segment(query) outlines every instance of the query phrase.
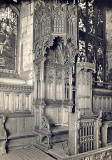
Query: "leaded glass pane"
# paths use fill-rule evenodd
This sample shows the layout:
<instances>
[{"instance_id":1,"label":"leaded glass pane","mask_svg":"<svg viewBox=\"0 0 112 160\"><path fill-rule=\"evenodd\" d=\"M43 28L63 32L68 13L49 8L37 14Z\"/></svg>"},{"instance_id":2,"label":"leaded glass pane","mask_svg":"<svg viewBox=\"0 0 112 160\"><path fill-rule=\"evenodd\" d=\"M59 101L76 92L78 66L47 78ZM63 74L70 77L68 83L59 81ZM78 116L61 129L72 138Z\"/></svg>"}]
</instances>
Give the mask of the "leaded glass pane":
<instances>
[{"instance_id":1,"label":"leaded glass pane","mask_svg":"<svg viewBox=\"0 0 112 160\"><path fill-rule=\"evenodd\" d=\"M95 34L95 21L94 8L94 0L92 0L88 2L88 33L91 34Z\"/></svg>"},{"instance_id":2,"label":"leaded glass pane","mask_svg":"<svg viewBox=\"0 0 112 160\"><path fill-rule=\"evenodd\" d=\"M16 62L16 48L17 32L17 14L9 7L4 6L3 8L3 5L1 9L0 7L0 69L9 70L15 70Z\"/></svg>"},{"instance_id":3,"label":"leaded glass pane","mask_svg":"<svg viewBox=\"0 0 112 160\"><path fill-rule=\"evenodd\" d=\"M98 36L103 39L103 35L104 23L104 19L103 21L104 17L103 19L103 13L101 9L98 9L98 13L97 17L98 15L97 28L97 36Z\"/></svg>"},{"instance_id":4,"label":"leaded glass pane","mask_svg":"<svg viewBox=\"0 0 112 160\"><path fill-rule=\"evenodd\" d=\"M85 51L85 41L81 40L79 40L79 47L80 55L85 55L86 54Z\"/></svg>"},{"instance_id":5,"label":"leaded glass pane","mask_svg":"<svg viewBox=\"0 0 112 160\"><path fill-rule=\"evenodd\" d=\"M80 2L79 5L79 30L84 31L82 32L86 32L86 26L85 22L86 16L86 2L84 1L82 2Z\"/></svg>"},{"instance_id":6,"label":"leaded glass pane","mask_svg":"<svg viewBox=\"0 0 112 160\"><path fill-rule=\"evenodd\" d=\"M95 63L96 65L97 75L95 76L97 81L104 81L104 74L105 70L104 59L104 39L104 26L104 10L96 4L94 0L80 0L78 8L79 14L79 51L81 56L84 55L86 55L87 59L88 62Z\"/></svg>"},{"instance_id":7,"label":"leaded glass pane","mask_svg":"<svg viewBox=\"0 0 112 160\"><path fill-rule=\"evenodd\" d=\"M95 51L95 38L93 37L87 36L89 37L88 42L88 61L92 63L95 63L96 62Z\"/></svg>"},{"instance_id":8,"label":"leaded glass pane","mask_svg":"<svg viewBox=\"0 0 112 160\"><path fill-rule=\"evenodd\" d=\"M86 50L85 46L86 46L85 40L86 36L85 38L86 28L86 20L85 22L86 18L86 2L84 1L80 1L79 6L78 10L79 8L79 55L81 60L81 56L82 57L86 55Z\"/></svg>"},{"instance_id":9,"label":"leaded glass pane","mask_svg":"<svg viewBox=\"0 0 112 160\"><path fill-rule=\"evenodd\" d=\"M104 77L104 50L103 45L100 41L98 44L97 53L97 80L102 81L103 81Z\"/></svg>"}]
</instances>

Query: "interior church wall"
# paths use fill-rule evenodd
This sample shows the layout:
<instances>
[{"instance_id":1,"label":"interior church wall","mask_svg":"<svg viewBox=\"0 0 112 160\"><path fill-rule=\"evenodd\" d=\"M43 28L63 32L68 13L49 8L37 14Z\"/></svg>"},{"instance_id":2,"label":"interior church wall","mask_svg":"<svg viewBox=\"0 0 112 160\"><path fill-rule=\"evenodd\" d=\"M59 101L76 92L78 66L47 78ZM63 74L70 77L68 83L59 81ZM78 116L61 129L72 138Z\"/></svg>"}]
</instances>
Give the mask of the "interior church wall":
<instances>
[{"instance_id":1,"label":"interior church wall","mask_svg":"<svg viewBox=\"0 0 112 160\"><path fill-rule=\"evenodd\" d=\"M32 113L33 90L32 83L33 60L33 51L32 53L33 47L33 5L32 1L31 3L27 1L23 1L23 2L16 4L18 5L12 3L8 3L7 6L10 6L13 11L13 8L15 13L17 11L18 18L17 16L17 37L16 42L12 42L13 44L16 43L17 47L15 47L15 55L16 59L15 68L13 67L14 72L12 74L10 67L8 68L7 66L7 72L6 74L6 69L3 68L0 72L0 118L2 114L6 116L6 124L5 124L7 135L8 143L7 141L8 150L12 147L18 147L24 145L29 145L33 143L34 137L34 133L31 132L34 130L34 117ZM0 11L0 16L1 18L2 14ZM1 47L0 49L0 55L1 53ZM9 52L7 52L7 55L9 55ZM10 52L10 55L12 55L12 52ZM11 16L10 13L9 16ZM1 46L1 41L0 44Z\"/></svg>"},{"instance_id":2,"label":"interior church wall","mask_svg":"<svg viewBox=\"0 0 112 160\"><path fill-rule=\"evenodd\" d=\"M30 80L32 79L33 63L33 2L31 2L29 3L28 1L24 2L24 0L21 4L20 15L20 40L19 44L20 42L19 55L19 73L21 78L25 79Z\"/></svg>"},{"instance_id":3,"label":"interior church wall","mask_svg":"<svg viewBox=\"0 0 112 160\"><path fill-rule=\"evenodd\" d=\"M34 97L31 94L31 101L29 98L29 94L26 93L24 97L23 96L22 92L26 92L23 90L18 92L16 88L15 90L17 91L12 99L12 102L14 98L15 100L14 111L18 112L19 113L14 113L10 115L8 115L8 120L6 126L6 128L8 128L10 134L9 135L9 140L11 140L11 144L10 142L9 145L16 146L19 142L20 146L23 142L26 145L25 141L22 141L22 136L26 137L27 141L29 145L33 142L33 138L30 142L27 138L28 137L30 133L32 138L33 136L32 131L35 127L34 118L36 119L36 127L40 126L39 125L39 115L41 114L42 110L44 107L44 101L42 103L38 103L34 106L32 105ZM35 23L35 21L33 21L33 10L34 12L33 2L23 1L22 0L20 8L19 25L19 30L18 32L19 36L18 47L19 45L18 58L18 73L21 79L25 80L29 80L30 84L32 84L33 76L33 26ZM60 90L61 87L62 89L64 83L60 84L60 79L63 80L63 74L61 75L62 79L60 78L60 74L55 77L55 81L57 81L57 77L59 82L56 84L53 83L50 85L46 83L44 85L43 80L42 69L44 69L44 65L40 70L41 74L39 81L38 79L38 75L36 74L39 84L38 88L34 87L36 93L37 91L39 95L36 100L38 99L42 101L43 97L45 101L48 97L48 104L45 102L48 105L45 105L46 113L46 115L52 123L57 124L67 125L67 124L69 120L69 109L72 105L68 103L67 104L68 100L67 98L64 105L63 103L58 104L57 102L65 99L63 99L65 90ZM106 13L106 26L107 34L106 32L107 44L107 59L108 69L109 71L112 67L112 45L111 47L112 41L112 36L110 33L112 32L111 25L112 14L110 10L108 9ZM95 110L97 112L106 108L106 111L112 110L111 105L112 104L111 95L105 97L103 92L103 97L97 95L93 97L93 107L96 107ZM3 91L3 93L6 97L5 98L7 105L6 109L8 109L8 112L14 110L10 107L12 107L11 98L13 94L8 91L8 93ZM86 92L84 91L88 89L84 85L82 89L80 84L81 91L80 89L80 93L84 97L86 93L87 95L85 99L85 110L86 108L86 104L92 105L91 104L91 98L89 101L87 100L89 95L91 94L90 91ZM32 115L30 112L33 107L37 108L35 112L36 112L36 116ZM72 92L71 88L72 88L71 80L69 80L71 87L70 89ZM82 82L84 82L84 76L80 78L82 78ZM49 103L49 99L53 99L54 100ZM45 85L45 94L46 98L44 95L44 87ZM84 105L83 101L82 100L82 109ZM66 90L67 92L67 87L68 83L66 83ZM53 76L52 71L51 73L51 77ZM56 105L52 104L53 103L55 103L56 101ZM71 48L69 52L72 52ZM24 82L25 81L20 82L23 84ZM29 110L28 105L31 109ZM48 91L47 89L46 85L47 87L48 85ZM13 140L15 139L20 139L18 140ZM22 112L24 112L25 111L24 115ZM37 35L39 35L37 31ZM40 55L41 59L42 55ZM45 73L47 73L46 71L45 69ZM36 78L34 81L36 82ZM50 95L49 97L49 93L50 91ZM40 65L43 65L43 61L42 64ZM28 113L26 116L27 111ZM67 57L66 60L68 60ZM43 51L42 54L44 53ZM13 126L11 125L14 124Z\"/></svg>"},{"instance_id":4,"label":"interior church wall","mask_svg":"<svg viewBox=\"0 0 112 160\"><path fill-rule=\"evenodd\" d=\"M17 22L19 14L18 9L10 4L3 2L0 1L0 73L1 77L8 76L9 78L11 74L15 74L16 77L17 67L17 61L16 57L18 56L17 48L18 50L17 41L17 30L18 26Z\"/></svg>"},{"instance_id":5,"label":"interior church wall","mask_svg":"<svg viewBox=\"0 0 112 160\"><path fill-rule=\"evenodd\" d=\"M8 7L14 11L17 16L17 29L16 27L17 36L15 41L10 44L13 45L13 49L15 44L15 64L13 64L11 60L9 62L6 58L11 58L9 57L13 55L12 51L8 50L7 54L6 56L5 53L2 58L1 52L2 51L1 48L0 49L0 79L3 83L4 82L9 79L11 78L12 84L14 80L14 84L17 78L18 80L18 78L24 81L23 83L27 83L32 84L32 80L33 64L33 1L21 1L21 2L17 4L13 4L12 2L8 3L5 2L1 3L3 6L1 5L0 13L0 17L3 19L6 19L5 14L1 13L4 12L3 9L7 10L3 7L5 6ZM3 60L5 60L5 66L3 66L4 61ZM11 14L9 15L9 19L10 21ZM7 25L7 29L9 27L8 23ZM2 77L6 77L3 79L1 80ZM5 59L3 59L4 55L5 57ZM0 43L0 47L1 47L2 47L1 45ZM10 48L12 47L6 46ZM13 22L13 17L12 20ZM10 35L10 30L9 33ZM2 52L4 53L4 51ZM9 68L8 66L9 64ZM5 26L5 23L4 24ZM13 58L14 60L14 57Z\"/></svg>"},{"instance_id":6,"label":"interior church wall","mask_svg":"<svg viewBox=\"0 0 112 160\"><path fill-rule=\"evenodd\" d=\"M112 9L111 8L107 8L106 11L106 48L107 62L107 66L110 77L109 76L109 81L112 81Z\"/></svg>"}]
</instances>

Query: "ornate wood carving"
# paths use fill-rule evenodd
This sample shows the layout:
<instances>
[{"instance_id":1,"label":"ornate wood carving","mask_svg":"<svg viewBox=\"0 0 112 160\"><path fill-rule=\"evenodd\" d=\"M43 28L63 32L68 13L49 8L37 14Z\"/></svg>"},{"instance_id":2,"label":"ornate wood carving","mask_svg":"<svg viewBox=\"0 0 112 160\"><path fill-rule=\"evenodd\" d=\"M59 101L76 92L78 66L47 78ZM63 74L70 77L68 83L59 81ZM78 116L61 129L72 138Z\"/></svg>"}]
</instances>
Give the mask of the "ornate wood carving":
<instances>
[{"instance_id":1,"label":"ornate wood carving","mask_svg":"<svg viewBox=\"0 0 112 160\"><path fill-rule=\"evenodd\" d=\"M7 138L7 134L5 126L6 118L3 114L2 117L0 120L0 155L6 154L6 146Z\"/></svg>"},{"instance_id":2,"label":"ornate wood carving","mask_svg":"<svg viewBox=\"0 0 112 160\"><path fill-rule=\"evenodd\" d=\"M43 71L41 75L42 76L38 75L35 76L42 77L43 77L42 82L40 78L40 86L44 86L43 87L42 89L45 95L45 104L43 105L38 103L40 124L41 122L45 128L45 132L47 130L46 129L49 125L45 119L47 112L47 107L49 106L58 108L62 108L62 106L69 107L73 105L70 100L70 92L72 92L72 86L70 89L69 85L71 78L70 80L72 74L71 70L74 65L75 61L75 56L77 55L76 42L77 33L76 32L77 28L76 21L76 17L75 6L72 4L69 5L67 4L56 3L56 1L53 3L40 0L39 0L35 3L34 20L34 49L35 61L34 59L36 75L40 66L42 70ZM44 115L40 110L46 105ZM42 99L42 95L40 94L41 97L39 97L41 102ZM61 123L65 123L61 119ZM65 89L66 91L66 97L65 94ZM45 116L44 118L43 120L43 116ZM66 98L67 102L65 100ZM37 90L40 92L38 89Z\"/></svg>"},{"instance_id":3,"label":"ornate wood carving","mask_svg":"<svg viewBox=\"0 0 112 160\"><path fill-rule=\"evenodd\" d=\"M47 79L48 83L53 83L55 78L54 75L54 70L50 69L47 73Z\"/></svg>"},{"instance_id":4,"label":"ornate wood carving","mask_svg":"<svg viewBox=\"0 0 112 160\"><path fill-rule=\"evenodd\" d=\"M50 124L46 116L44 114L42 117L41 124L41 128L43 131L50 132Z\"/></svg>"},{"instance_id":5,"label":"ornate wood carving","mask_svg":"<svg viewBox=\"0 0 112 160\"><path fill-rule=\"evenodd\" d=\"M31 86L30 86L11 84L0 83L0 95L1 99L0 104L0 110L3 112L14 112L18 110L18 111L22 111L27 109L31 110L32 102L31 98L32 96L33 87ZM29 96L28 97L28 98L25 97Z\"/></svg>"},{"instance_id":6,"label":"ornate wood carving","mask_svg":"<svg viewBox=\"0 0 112 160\"><path fill-rule=\"evenodd\" d=\"M26 85L22 85L10 84L0 83L0 91L10 92L14 91L12 92L18 92L23 93L21 92L30 93L33 91L33 87L31 86Z\"/></svg>"},{"instance_id":7,"label":"ornate wood carving","mask_svg":"<svg viewBox=\"0 0 112 160\"><path fill-rule=\"evenodd\" d=\"M63 4L59 3L53 2L55 3L46 2L46 3L40 0L35 4L34 19L34 49L35 57L38 59L37 57L41 57L41 56L46 54L46 48L50 48L50 46L53 46L53 40L57 37L62 37L64 41L64 45L69 45L67 47L69 51L69 55L71 62L74 61L74 55L76 55L76 47L75 45L77 36L72 36L76 34L77 34L75 30L74 32L74 28L76 28L76 19L75 6L73 5L68 5L67 7L67 4L61 5ZM67 40L71 39L71 42L69 43L67 44ZM67 56L65 62L68 63ZM67 26L69 27L66 27ZM39 47L40 46L42 47Z\"/></svg>"}]
</instances>

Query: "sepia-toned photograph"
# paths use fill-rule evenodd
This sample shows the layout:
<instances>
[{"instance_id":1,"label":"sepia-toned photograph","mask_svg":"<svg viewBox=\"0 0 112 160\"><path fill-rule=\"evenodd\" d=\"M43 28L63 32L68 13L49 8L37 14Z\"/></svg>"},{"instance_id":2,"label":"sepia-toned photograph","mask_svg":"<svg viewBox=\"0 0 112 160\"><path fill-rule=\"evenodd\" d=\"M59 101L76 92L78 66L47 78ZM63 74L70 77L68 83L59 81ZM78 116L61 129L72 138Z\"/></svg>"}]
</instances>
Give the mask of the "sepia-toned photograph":
<instances>
[{"instance_id":1,"label":"sepia-toned photograph","mask_svg":"<svg viewBox=\"0 0 112 160\"><path fill-rule=\"evenodd\" d=\"M112 160L112 0L0 0L0 160Z\"/></svg>"}]
</instances>

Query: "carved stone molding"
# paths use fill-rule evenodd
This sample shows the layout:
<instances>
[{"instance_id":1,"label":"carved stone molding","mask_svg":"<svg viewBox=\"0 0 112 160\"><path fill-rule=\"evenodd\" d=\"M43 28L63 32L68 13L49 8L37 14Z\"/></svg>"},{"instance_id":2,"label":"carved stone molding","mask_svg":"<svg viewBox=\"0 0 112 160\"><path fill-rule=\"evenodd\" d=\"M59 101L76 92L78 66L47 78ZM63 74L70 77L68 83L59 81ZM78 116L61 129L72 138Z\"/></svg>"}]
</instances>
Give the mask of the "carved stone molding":
<instances>
[{"instance_id":1,"label":"carved stone molding","mask_svg":"<svg viewBox=\"0 0 112 160\"><path fill-rule=\"evenodd\" d=\"M95 72L95 64L87 62L79 62L77 63L78 71L79 73L81 69L82 70L85 70L86 71L90 70L94 72Z\"/></svg>"},{"instance_id":2,"label":"carved stone molding","mask_svg":"<svg viewBox=\"0 0 112 160\"><path fill-rule=\"evenodd\" d=\"M46 63L52 66L57 67L60 65L61 68L65 67L65 69L66 69L68 65L68 69L69 67L73 67L72 66L75 62L75 57L77 53L77 49L76 51L75 47L72 42L69 42L65 47L64 42L64 41L62 37L60 37L56 48L55 51L55 52L50 49L50 47L54 45L54 41L57 37L55 38L50 41L50 40L46 42L48 44L43 47L46 48L46 46L49 51L49 53L45 52L47 57L47 59L46 59L48 63Z\"/></svg>"},{"instance_id":3,"label":"carved stone molding","mask_svg":"<svg viewBox=\"0 0 112 160\"><path fill-rule=\"evenodd\" d=\"M33 91L33 87L31 86L26 85L25 87L25 85L21 85L11 84L0 83L0 91L4 91L9 93L13 91L14 92L23 93L21 92L30 93Z\"/></svg>"}]
</instances>

